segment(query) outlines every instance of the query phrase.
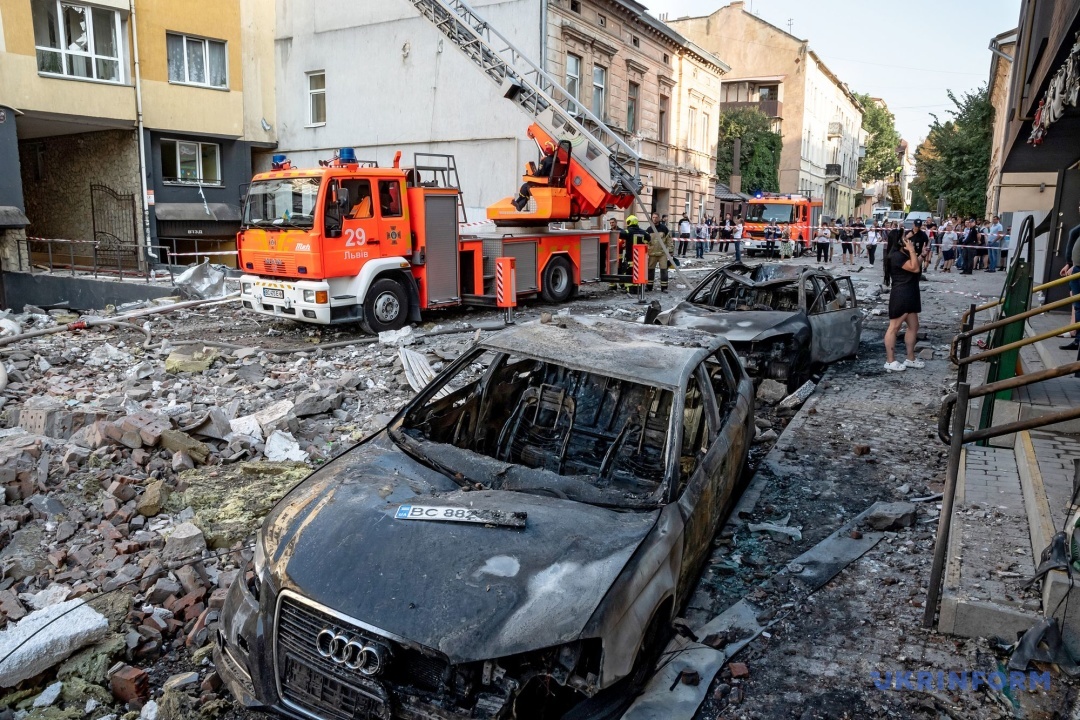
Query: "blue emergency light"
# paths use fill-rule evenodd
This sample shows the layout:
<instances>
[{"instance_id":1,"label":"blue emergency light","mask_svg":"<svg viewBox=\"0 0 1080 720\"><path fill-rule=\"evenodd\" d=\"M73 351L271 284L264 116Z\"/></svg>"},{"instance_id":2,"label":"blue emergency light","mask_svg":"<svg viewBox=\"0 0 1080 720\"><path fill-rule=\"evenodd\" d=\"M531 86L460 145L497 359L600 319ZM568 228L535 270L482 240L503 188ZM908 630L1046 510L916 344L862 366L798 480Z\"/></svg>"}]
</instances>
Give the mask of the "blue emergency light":
<instances>
[{"instance_id":1,"label":"blue emergency light","mask_svg":"<svg viewBox=\"0 0 1080 720\"><path fill-rule=\"evenodd\" d=\"M357 161L354 149L346 147L348 148L341 148L338 153L338 161L344 164L355 164Z\"/></svg>"}]
</instances>

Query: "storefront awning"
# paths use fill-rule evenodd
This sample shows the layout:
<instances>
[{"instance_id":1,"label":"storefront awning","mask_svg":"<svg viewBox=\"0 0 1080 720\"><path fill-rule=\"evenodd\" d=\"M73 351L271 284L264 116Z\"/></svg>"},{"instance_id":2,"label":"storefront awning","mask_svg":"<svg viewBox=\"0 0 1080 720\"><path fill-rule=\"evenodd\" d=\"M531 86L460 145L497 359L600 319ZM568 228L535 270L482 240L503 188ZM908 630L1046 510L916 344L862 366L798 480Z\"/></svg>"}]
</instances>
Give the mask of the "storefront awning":
<instances>
[{"instance_id":1,"label":"storefront awning","mask_svg":"<svg viewBox=\"0 0 1080 720\"><path fill-rule=\"evenodd\" d=\"M211 222L219 222L238 223L241 218L240 207L224 203L157 203L154 207L154 213L157 220L162 221Z\"/></svg>"},{"instance_id":2,"label":"storefront awning","mask_svg":"<svg viewBox=\"0 0 1080 720\"><path fill-rule=\"evenodd\" d=\"M29 221L25 214L19 208L12 206L0 206L0 228L23 228L29 225Z\"/></svg>"}]
</instances>

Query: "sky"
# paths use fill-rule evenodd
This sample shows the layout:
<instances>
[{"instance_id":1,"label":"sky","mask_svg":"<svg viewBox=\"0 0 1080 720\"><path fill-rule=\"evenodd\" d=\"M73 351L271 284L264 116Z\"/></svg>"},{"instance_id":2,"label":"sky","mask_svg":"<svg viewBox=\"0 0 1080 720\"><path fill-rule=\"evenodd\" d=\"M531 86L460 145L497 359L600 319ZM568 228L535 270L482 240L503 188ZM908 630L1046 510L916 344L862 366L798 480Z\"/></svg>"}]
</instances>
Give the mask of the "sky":
<instances>
[{"instance_id":1,"label":"sky","mask_svg":"<svg viewBox=\"0 0 1080 720\"><path fill-rule=\"evenodd\" d=\"M769 23L786 30L791 20L791 34L810 41L810 47L851 90L883 98L895 116L898 130L913 148L925 137L932 121L931 113L936 113L943 121L949 118L946 111L953 108L946 91L952 90L958 95L988 82L991 54L987 47L992 37L1017 26L1021 0L907 0L870 3L848 0L745 0L745 7ZM708 15L729 0L640 0L655 17L668 12L669 20L684 16Z\"/></svg>"}]
</instances>

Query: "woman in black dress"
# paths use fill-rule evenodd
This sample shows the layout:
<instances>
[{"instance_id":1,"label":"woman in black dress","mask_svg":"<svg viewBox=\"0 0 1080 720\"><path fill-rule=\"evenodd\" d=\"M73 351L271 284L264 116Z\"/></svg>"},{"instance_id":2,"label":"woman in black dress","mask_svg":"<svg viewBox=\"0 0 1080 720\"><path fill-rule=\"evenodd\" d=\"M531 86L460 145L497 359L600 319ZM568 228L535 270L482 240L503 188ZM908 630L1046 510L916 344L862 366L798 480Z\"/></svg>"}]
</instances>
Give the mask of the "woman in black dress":
<instances>
[{"instance_id":1,"label":"woman in black dress","mask_svg":"<svg viewBox=\"0 0 1080 720\"><path fill-rule=\"evenodd\" d=\"M889 323L885 338L887 361L884 367L887 372L901 372L909 368L918 369L925 367L925 363L915 358L915 349L917 340L919 321L918 315L921 311L921 297L919 279L922 268L918 253L912 239L908 236L903 238L902 243L886 256L886 262L890 264L892 286L889 302ZM900 327L906 323L905 343L906 347L906 358L903 363L895 359L895 346Z\"/></svg>"}]
</instances>

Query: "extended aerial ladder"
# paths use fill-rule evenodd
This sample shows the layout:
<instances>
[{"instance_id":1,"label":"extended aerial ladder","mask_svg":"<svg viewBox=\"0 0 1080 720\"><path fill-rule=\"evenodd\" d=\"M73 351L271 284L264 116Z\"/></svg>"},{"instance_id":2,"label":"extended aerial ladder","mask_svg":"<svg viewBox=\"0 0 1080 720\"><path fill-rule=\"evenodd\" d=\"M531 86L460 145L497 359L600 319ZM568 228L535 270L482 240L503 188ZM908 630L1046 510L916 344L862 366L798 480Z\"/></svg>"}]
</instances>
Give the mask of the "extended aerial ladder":
<instances>
[{"instance_id":1,"label":"extended aerial ladder","mask_svg":"<svg viewBox=\"0 0 1080 720\"><path fill-rule=\"evenodd\" d=\"M541 147L549 139L557 145L560 159L568 149L569 170L560 189L572 198L572 210L564 215L549 212L557 203L548 203L537 212L519 213L510 210L506 201L489 208L489 218L501 225L518 225L577 220L581 217L598 217L613 206L625 210L636 203L645 218L650 214L639 196L643 186L640 177L640 156L618 135L543 69L488 23L464 0L409 0L440 32L502 90L504 96L533 120L527 134ZM665 248L670 265L685 284L677 264ZM534 197L543 191L533 188Z\"/></svg>"}]
</instances>

